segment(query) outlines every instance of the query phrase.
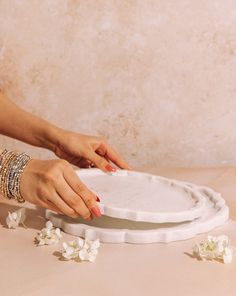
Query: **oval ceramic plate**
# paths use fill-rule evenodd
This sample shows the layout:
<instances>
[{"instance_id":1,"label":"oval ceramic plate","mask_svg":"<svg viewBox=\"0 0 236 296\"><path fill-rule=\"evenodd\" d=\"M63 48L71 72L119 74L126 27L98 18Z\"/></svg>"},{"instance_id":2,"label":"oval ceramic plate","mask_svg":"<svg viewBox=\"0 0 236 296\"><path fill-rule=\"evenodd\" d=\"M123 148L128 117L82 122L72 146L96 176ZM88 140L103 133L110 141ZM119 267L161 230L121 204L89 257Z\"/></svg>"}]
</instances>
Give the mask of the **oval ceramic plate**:
<instances>
[{"instance_id":1,"label":"oval ceramic plate","mask_svg":"<svg viewBox=\"0 0 236 296\"><path fill-rule=\"evenodd\" d=\"M109 175L97 169L91 169L87 170L78 170L77 173L81 180L93 191L99 196L102 202L98 203L102 214L111 217L122 219L126 219L134 221L140 221L156 223L179 222L194 220L202 215L205 209L205 198L201 195L194 188L190 188L176 181L163 178L149 174L130 171L120 170Z\"/></svg>"},{"instance_id":2,"label":"oval ceramic plate","mask_svg":"<svg viewBox=\"0 0 236 296\"><path fill-rule=\"evenodd\" d=\"M144 243L168 242L182 240L191 238L200 233L207 232L224 223L228 218L229 214L229 210L220 194L215 192L211 189L206 187L197 187L192 184L187 183L183 186L194 189L202 196L206 198L206 205L204 214L199 218L193 221L181 223L167 223L163 224L142 222L136 222L103 216L92 221L86 221L82 219L74 219L57 214L49 210L46 210L46 218L51 220L55 227L60 227L66 232L72 235L79 236L92 240L99 238L101 242L112 243L133 243L146 244Z\"/></svg>"}]
</instances>

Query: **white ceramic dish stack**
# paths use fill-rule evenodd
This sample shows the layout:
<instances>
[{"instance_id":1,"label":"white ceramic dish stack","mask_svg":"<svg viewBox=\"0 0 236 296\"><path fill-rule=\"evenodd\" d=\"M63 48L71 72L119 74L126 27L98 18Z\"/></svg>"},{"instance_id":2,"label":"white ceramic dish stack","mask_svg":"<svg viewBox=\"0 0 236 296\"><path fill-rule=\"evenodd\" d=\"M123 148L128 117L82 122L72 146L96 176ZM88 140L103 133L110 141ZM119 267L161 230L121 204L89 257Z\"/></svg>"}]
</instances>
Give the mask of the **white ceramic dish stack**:
<instances>
[{"instance_id":1,"label":"white ceramic dish stack","mask_svg":"<svg viewBox=\"0 0 236 296\"><path fill-rule=\"evenodd\" d=\"M143 173L120 170L115 173L108 175L97 169L91 169L87 170L78 170L77 173L82 181L102 199L98 204L103 215L91 221L87 221L80 218L74 219L57 214L49 210L46 210L46 217L51 220L56 227L60 227L66 232L73 235L85 237L89 239L94 239L99 238L101 242L120 243L124 242L131 243L143 243L166 242L188 239L200 233L207 232L218 226L223 224L228 218L229 210L220 194L215 192L209 188Z\"/></svg>"}]
</instances>

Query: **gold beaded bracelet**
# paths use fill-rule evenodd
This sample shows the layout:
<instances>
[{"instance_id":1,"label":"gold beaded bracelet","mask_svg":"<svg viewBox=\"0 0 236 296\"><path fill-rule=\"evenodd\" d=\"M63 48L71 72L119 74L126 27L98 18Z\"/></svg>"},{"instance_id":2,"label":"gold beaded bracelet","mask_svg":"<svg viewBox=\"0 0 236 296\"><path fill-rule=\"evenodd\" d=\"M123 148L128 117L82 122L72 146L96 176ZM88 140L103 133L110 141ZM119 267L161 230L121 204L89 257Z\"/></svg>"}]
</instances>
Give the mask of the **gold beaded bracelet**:
<instances>
[{"instance_id":1,"label":"gold beaded bracelet","mask_svg":"<svg viewBox=\"0 0 236 296\"><path fill-rule=\"evenodd\" d=\"M22 174L25 168L31 159L26 153L19 153L15 151L10 151L4 150L0 155L0 192L5 198L12 199L12 198L16 200L21 203L25 201L25 200L22 196L20 190L20 183Z\"/></svg>"}]
</instances>

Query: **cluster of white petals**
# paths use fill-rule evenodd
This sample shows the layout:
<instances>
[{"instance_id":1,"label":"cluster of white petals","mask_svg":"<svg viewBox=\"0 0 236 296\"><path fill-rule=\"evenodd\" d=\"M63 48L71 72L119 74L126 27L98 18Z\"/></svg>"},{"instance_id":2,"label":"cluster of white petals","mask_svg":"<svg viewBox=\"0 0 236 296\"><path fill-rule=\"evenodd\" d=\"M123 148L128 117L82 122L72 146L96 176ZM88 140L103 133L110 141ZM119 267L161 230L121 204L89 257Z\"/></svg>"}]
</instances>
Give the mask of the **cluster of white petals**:
<instances>
[{"instance_id":1,"label":"cluster of white petals","mask_svg":"<svg viewBox=\"0 0 236 296\"><path fill-rule=\"evenodd\" d=\"M41 230L37 235L36 238L35 237L38 246L46 245L50 245L58 243L62 236L60 229L54 227L51 221L47 221L46 223L46 227Z\"/></svg>"},{"instance_id":2,"label":"cluster of white petals","mask_svg":"<svg viewBox=\"0 0 236 296\"><path fill-rule=\"evenodd\" d=\"M25 212L25 208L22 208L14 212L8 212L8 215L6 219L6 223L8 227L9 228L16 229L21 223L24 227L25 226L24 222L26 217Z\"/></svg>"},{"instance_id":3,"label":"cluster of white petals","mask_svg":"<svg viewBox=\"0 0 236 296\"><path fill-rule=\"evenodd\" d=\"M75 260L79 259L81 261L86 261L95 262L96 257L98 253L98 249L100 246L99 238L93 241L87 239L77 238L77 239L68 243L64 242L63 244L63 248L62 255L64 259L69 260Z\"/></svg>"},{"instance_id":4,"label":"cluster of white petals","mask_svg":"<svg viewBox=\"0 0 236 296\"><path fill-rule=\"evenodd\" d=\"M61 253L62 257L66 260L76 260L94 262L98 253L98 248L100 247L100 243L99 239L94 240L94 241L78 237L73 241L67 243L63 241L63 249ZM38 246L46 245L50 245L58 243L62 237L60 229L54 227L51 221L47 221L45 227L39 232L35 238ZM6 223L9 228L15 229L21 224L25 226L24 222L26 218L25 212L25 208L22 208L14 212L8 212L8 215L6 219Z\"/></svg>"},{"instance_id":5,"label":"cluster of white petals","mask_svg":"<svg viewBox=\"0 0 236 296\"><path fill-rule=\"evenodd\" d=\"M225 235L218 236L208 236L206 241L202 243L194 245L193 251L196 256L202 260L216 260L220 261L224 263L231 263L233 256L233 249L230 243L229 238ZM92 241L87 239L77 238L75 240L67 243L63 241L63 249L61 253L62 257L66 260L74 260L95 262L96 257L98 253L98 248L100 247L100 243L99 239ZM51 221L47 221L45 227L37 234L36 239L38 246L46 245L50 245L58 243L62 236L60 229L54 227ZM9 228L15 229L21 224L25 226L24 222L26 217L25 212L25 208L22 208L14 212L8 212L8 215L6 219L6 223Z\"/></svg>"},{"instance_id":6,"label":"cluster of white petals","mask_svg":"<svg viewBox=\"0 0 236 296\"><path fill-rule=\"evenodd\" d=\"M230 246L230 241L228 237L225 235L221 235L217 237L212 236L208 236L206 242L198 244L195 245L193 250L194 254L198 256L198 258L202 259L203 260L211 260L215 259L227 264L232 262L233 254L233 249L231 245Z\"/></svg>"}]
</instances>

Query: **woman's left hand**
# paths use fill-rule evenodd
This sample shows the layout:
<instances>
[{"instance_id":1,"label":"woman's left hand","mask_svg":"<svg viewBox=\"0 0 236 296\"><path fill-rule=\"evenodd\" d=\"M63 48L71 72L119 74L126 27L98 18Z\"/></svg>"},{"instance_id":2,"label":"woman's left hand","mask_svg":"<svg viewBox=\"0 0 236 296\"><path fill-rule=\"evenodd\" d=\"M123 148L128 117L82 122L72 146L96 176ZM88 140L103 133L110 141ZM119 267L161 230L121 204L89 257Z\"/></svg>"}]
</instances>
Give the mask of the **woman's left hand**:
<instances>
[{"instance_id":1,"label":"woman's left hand","mask_svg":"<svg viewBox=\"0 0 236 296\"><path fill-rule=\"evenodd\" d=\"M106 140L100 137L84 135L73 132L65 131L60 132L56 146L54 148L54 152L59 158L64 159L73 164L79 167L88 168L94 166L106 172L116 171L115 165L120 168L129 170L131 169L127 163L116 153L107 142Z\"/></svg>"}]
</instances>

